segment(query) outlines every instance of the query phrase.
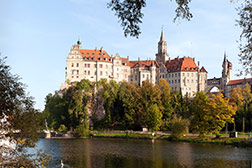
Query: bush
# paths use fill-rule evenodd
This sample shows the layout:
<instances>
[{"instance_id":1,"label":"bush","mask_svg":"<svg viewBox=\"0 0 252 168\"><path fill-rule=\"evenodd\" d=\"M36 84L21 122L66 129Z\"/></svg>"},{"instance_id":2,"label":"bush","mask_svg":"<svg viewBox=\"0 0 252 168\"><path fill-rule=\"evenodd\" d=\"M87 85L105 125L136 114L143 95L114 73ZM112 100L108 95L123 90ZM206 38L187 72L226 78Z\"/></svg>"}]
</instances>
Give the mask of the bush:
<instances>
[{"instance_id":1,"label":"bush","mask_svg":"<svg viewBox=\"0 0 252 168\"><path fill-rule=\"evenodd\" d=\"M62 132L67 132L67 127L63 124L61 124L58 130L59 132L64 133Z\"/></svg>"},{"instance_id":2,"label":"bush","mask_svg":"<svg viewBox=\"0 0 252 168\"><path fill-rule=\"evenodd\" d=\"M78 136L89 136L90 130L89 132L89 128L90 127L86 126L86 124L82 123L84 124L80 124L78 127L77 125L76 132Z\"/></svg>"},{"instance_id":3,"label":"bush","mask_svg":"<svg viewBox=\"0 0 252 168\"><path fill-rule=\"evenodd\" d=\"M171 131L172 137L176 138L176 139L180 138L184 136L184 134L188 133L189 120L185 119L180 118L182 117L177 117L176 114L170 122L169 127Z\"/></svg>"}]
</instances>

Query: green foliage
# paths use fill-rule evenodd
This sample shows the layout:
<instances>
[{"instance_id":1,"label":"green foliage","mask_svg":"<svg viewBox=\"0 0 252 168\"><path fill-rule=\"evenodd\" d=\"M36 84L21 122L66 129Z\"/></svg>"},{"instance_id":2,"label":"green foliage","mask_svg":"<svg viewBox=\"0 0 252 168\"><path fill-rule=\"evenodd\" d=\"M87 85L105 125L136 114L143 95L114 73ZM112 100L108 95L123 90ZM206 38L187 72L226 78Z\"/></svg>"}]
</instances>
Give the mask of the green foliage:
<instances>
[{"instance_id":1,"label":"green foliage","mask_svg":"<svg viewBox=\"0 0 252 168\"><path fill-rule=\"evenodd\" d=\"M62 132L67 132L67 127L63 124L62 123L58 129L59 132L64 133Z\"/></svg>"},{"instance_id":2,"label":"green foliage","mask_svg":"<svg viewBox=\"0 0 252 168\"><path fill-rule=\"evenodd\" d=\"M169 124L169 128L171 131L172 136L177 139L181 138L182 137L186 134L188 133L188 128L190 123L188 119L182 119L182 117L177 117L175 114L172 120L171 120Z\"/></svg>"},{"instance_id":3,"label":"green foliage","mask_svg":"<svg viewBox=\"0 0 252 168\"><path fill-rule=\"evenodd\" d=\"M146 124L147 125L149 130L154 131L160 130L159 129L161 125L161 123L162 113L160 111L158 106L156 105L158 104L154 104L153 106L152 104L147 112Z\"/></svg>"},{"instance_id":4,"label":"green foliage","mask_svg":"<svg viewBox=\"0 0 252 168\"><path fill-rule=\"evenodd\" d=\"M90 132L89 129L89 125L87 123L83 123L83 124L78 125L76 129L76 131L77 135L81 137L82 136L88 136Z\"/></svg>"},{"instance_id":5,"label":"green foliage","mask_svg":"<svg viewBox=\"0 0 252 168\"><path fill-rule=\"evenodd\" d=\"M138 37L141 33L139 24L142 23L142 19L144 15L141 10L146 6L146 0L133 0L135 1L129 0L111 0L108 4L108 8L111 8L113 12L115 10L115 14L118 18L120 23L123 28L125 37L129 35L133 37ZM192 0L186 0L180 1L182 0L177 0L174 2L176 2L178 6L175 11L176 12L176 16L174 19L175 22L178 18L190 20L192 17L192 15L189 10L189 4Z\"/></svg>"},{"instance_id":6,"label":"green foliage","mask_svg":"<svg viewBox=\"0 0 252 168\"><path fill-rule=\"evenodd\" d=\"M20 83L20 78L16 75L11 74L10 70L10 66L6 65L5 60L7 58L0 58L0 122L0 132L1 130L0 138L3 142L8 141L15 145L15 149L4 144L1 144L0 149L0 160L4 163L3 167L17 167L21 166L28 167L38 167L45 166L50 161L49 156L43 153L43 157L39 157L40 153L37 153L37 158L33 157L26 157L24 148L29 147L34 147L36 142L39 137L39 132L41 131L42 127L41 121L43 120L40 112L33 107L34 103L32 97L26 95L25 90L25 86L21 81ZM8 163L12 163L14 159L14 165L8 165ZM37 162L39 158L40 162ZM47 161L45 160L47 156ZM15 132L18 131L18 134Z\"/></svg>"},{"instance_id":7,"label":"green foliage","mask_svg":"<svg viewBox=\"0 0 252 168\"><path fill-rule=\"evenodd\" d=\"M252 42L252 26L251 28L252 22L252 1L248 0L247 0L242 3L241 7L237 9L239 11L238 14L240 16L239 20L237 20L238 25L242 28L242 32L240 36L239 46L240 52L239 56L239 60L243 67L243 70L240 71L242 75L242 72L245 72L245 75L251 74L252 70L251 66L252 62L252 46L251 48Z\"/></svg>"},{"instance_id":8,"label":"green foliage","mask_svg":"<svg viewBox=\"0 0 252 168\"><path fill-rule=\"evenodd\" d=\"M171 118L172 112L171 96L170 89L169 85L165 79L161 78L158 84L159 88L161 92L161 97L162 105L160 109L161 113L162 111L162 117L163 115L162 119L165 120L169 120Z\"/></svg>"}]
</instances>

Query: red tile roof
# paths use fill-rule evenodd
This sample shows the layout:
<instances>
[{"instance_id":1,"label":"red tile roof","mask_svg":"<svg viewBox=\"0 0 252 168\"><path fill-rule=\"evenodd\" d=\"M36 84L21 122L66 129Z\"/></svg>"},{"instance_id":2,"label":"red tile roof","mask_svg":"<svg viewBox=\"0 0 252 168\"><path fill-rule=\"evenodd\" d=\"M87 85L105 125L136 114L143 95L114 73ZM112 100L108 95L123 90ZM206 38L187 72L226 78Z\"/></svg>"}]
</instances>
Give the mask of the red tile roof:
<instances>
[{"instance_id":1,"label":"red tile roof","mask_svg":"<svg viewBox=\"0 0 252 168\"><path fill-rule=\"evenodd\" d=\"M207 74L207 72L204 67L203 65L202 68L201 67L200 72L206 72Z\"/></svg>"},{"instance_id":2,"label":"red tile roof","mask_svg":"<svg viewBox=\"0 0 252 168\"><path fill-rule=\"evenodd\" d=\"M137 66L142 67L147 66L148 67L154 65L156 65L158 68L158 66L155 60L147 60L143 61L129 61L131 69L132 68L133 68Z\"/></svg>"},{"instance_id":3,"label":"red tile roof","mask_svg":"<svg viewBox=\"0 0 252 168\"><path fill-rule=\"evenodd\" d=\"M112 56L111 58L105 50L101 51L102 50L91 50L81 49L80 51L81 55L85 61L94 61L109 62L111 63L112 61Z\"/></svg>"},{"instance_id":4,"label":"red tile roof","mask_svg":"<svg viewBox=\"0 0 252 168\"><path fill-rule=\"evenodd\" d=\"M169 73L170 72L187 71L198 71L198 68L193 59L189 57L184 57L182 58L176 58L169 61L168 62L167 60L165 65Z\"/></svg>"},{"instance_id":5,"label":"red tile roof","mask_svg":"<svg viewBox=\"0 0 252 168\"><path fill-rule=\"evenodd\" d=\"M244 78L244 79L230 80L227 85L237 85L242 84L246 79L246 82L250 82L252 78Z\"/></svg>"}]
</instances>

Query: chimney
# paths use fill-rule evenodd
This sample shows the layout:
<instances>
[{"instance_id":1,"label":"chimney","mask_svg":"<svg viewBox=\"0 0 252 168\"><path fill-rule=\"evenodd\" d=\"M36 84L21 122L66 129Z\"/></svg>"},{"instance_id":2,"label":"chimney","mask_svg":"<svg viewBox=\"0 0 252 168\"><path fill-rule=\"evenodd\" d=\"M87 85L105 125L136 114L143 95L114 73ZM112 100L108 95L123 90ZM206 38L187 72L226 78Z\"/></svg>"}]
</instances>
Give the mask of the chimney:
<instances>
[{"instance_id":1,"label":"chimney","mask_svg":"<svg viewBox=\"0 0 252 168\"><path fill-rule=\"evenodd\" d=\"M138 57L138 61L140 61L140 57Z\"/></svg>"},{"instance_id":2,"label":"chimney","mask_svg":"<svg viewBox=\"0 0 252 168\"><path fill-rule=\"evenodd\" d=\"M129 60L129 56L127 56L128 61Z\"/></svg>"},{"instance_id":3,"label":"chimney","mask_svg":"<svg viewBox=\"0 0 252 168\"><path fill-rule=\"evenodd\" d=\"M97 49L97 47L95 47L95 52Z\"/></svg>"},{"instance_id":4,"label":"chimney","mask_svg":"<svg viewBox=\"0 0 252 168\"><path fill-rule=\"evenodd\" d=\"M198 60L198 66L200 69L200 62Z\"/></svg>"},{"instance_id":5,"label":"chimney","mask_svg":"<svg viewBox=\"0 0 252 168\"><path fill-rule=\"evenodd\" d=\"M193 61L195 62L195 57L193 57Z\"/></svg>"},{"instance_id":6,"label":"chimney","mask_svg":"<svg viewBox=\"0 0 252 168\"><path fill-rule=\"evenodd\" d=\"M103 45L100 50L102 54L103 50Z\"/></svg>"}]
</instances>

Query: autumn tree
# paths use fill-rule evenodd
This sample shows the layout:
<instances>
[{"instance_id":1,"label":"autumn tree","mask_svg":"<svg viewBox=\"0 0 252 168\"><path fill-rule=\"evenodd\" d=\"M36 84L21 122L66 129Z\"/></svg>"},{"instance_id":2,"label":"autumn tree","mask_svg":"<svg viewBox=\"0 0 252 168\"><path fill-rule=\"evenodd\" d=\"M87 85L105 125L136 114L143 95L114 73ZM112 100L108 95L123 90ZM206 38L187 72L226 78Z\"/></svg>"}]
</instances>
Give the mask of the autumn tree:
<instances>
[{"instance_id":1,"label":"autumn tree","mask_svg":"<svg viewBox=\"0 0 252 168\"><path fill-rule=\"evenodd\" d=\"M233 88L231 91L230 96L230 102L233 102L235 106L236 112L234 123L234 130L236 130L236 122L239 121L239 117L238 114L242 112L240 111L243 111L242 106L243 108L243 98L242 89L239 87L235 87L237 88Z\"/></svg>"},{"instance_id":2,"label":"autumn tree","mask_svg":"<svg viewBox=\"0 0 252 168\"><path fill-rule=\"evenodd\" d=\"M161 92L161 96L162 108L161 106L160 110L162 113L162 117L163 115L162 119L165 120L169 120L171 116L172 112L171 99L171 94L169 85L165 79L161 78L159 81L158 85Z\"/></svg>"},{"instance_id":3,"label":"autumn tree","mask_svg":"<svg viewBox=\"0 0 252 168\"><path fill-rule=\"evenodd\" d=\"M226 99L223 94L219 92L215 93L217 94L210 94L209 100L207 102L207 107L206 111L207 115L207 122L211 124L211 127L207 128L210 133L212 132L216 134L216 136L220 136L219 135L220 130L224 127L226 122L231 123L233 122L233 120L232 116L235 115L235 110L227 97Z\"/></svg>"},{"instance_id":4,"label":"autumn tree","mask_svg":"<svg viewBox=\"0 0 252 168\"><path fill-rule=\"evenodd\" d=\"M208 122L208 113L207 108L208 98L205 92L201 91L199 93L198 91L193 101L192 106L193 111L192 116L191 126L194 131L199 132L199 135L203 137L204 136L209 132L208 128L211 127L211 123Z\"/></svg>"},{"instance_id":5,"label":"autumn tree","mask_svg":"<svg viewBox=\"0 0 252 168\"><path fill-rule=\"evenodd\" d=\"M250 102L251 104L252 99L251 88L249 84L247 82L246 85L242 87L242 91L244 106L243 120L242 129L243 133L245 130L245 120L246 116L248 116L250 121L250 117L248 113L248 109Z\"/></svg>"}]
</instances>

